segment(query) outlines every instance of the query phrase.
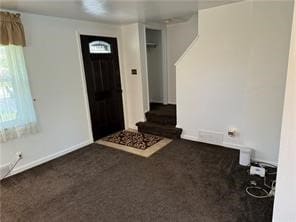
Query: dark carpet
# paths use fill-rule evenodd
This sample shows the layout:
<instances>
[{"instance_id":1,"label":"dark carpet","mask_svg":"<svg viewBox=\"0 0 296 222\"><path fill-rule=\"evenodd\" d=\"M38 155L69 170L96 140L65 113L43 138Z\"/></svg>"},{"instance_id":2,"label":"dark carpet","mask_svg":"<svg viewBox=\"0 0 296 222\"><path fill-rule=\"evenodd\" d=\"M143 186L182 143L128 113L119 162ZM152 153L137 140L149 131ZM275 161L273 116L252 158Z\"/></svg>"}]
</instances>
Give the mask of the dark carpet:
<instances>
[{"instance_id":1,"label":"dark carpet","mask_svg":"<svg viewBox=\"0 0 296 222\"><path fill-rule=\"evenodd\" d=\"M30 170L1 181L1 222L12 221L40 222L45 221L108 221L112 222L121 221L145 221L220 222L240 221L257 222L271 221L272 213L273 199L257 199L247 196L244 190L248 180L247 170L238 166L238 152L233 150L209 145L182 140L175 140L166 147L148 159L94 144Z\"/></svg>"}]
</instances>

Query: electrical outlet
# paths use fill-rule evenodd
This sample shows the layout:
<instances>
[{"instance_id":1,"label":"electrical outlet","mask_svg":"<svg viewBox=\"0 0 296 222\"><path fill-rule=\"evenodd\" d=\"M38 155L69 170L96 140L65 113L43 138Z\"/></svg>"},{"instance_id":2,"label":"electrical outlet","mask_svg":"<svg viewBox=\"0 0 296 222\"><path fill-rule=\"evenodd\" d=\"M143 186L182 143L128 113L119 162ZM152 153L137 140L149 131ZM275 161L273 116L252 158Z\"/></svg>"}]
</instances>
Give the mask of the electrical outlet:
<instances>
[{"instance_id":1,"label":"electrical outlet","mask_svg":"<svg viewBox=\"0 0 296 222\"><path fill-rule=\"evenodd\" d=\"M229 128L228 131L228 136L233 137L239 136L238 135L238 130L235 128Z\"/></svg>"},{"instance_id":2,"label":"electrical outlet","mask_svg":"<svg viewBox=\"0 0 296 222\"><path fill-rule=\"evenodd\" d=\"M18 162L19 161L23 158L22 152L18 152L14 155L16 155L14 160L11 162L7 164L0 167L0 179L2 179L8 175L9 175L14 168Z\"/></svg>"},{"instance_id":3,"label":"electrical outlet","mask_svg":"<svg viewBox=\"0 0 296 222\"><path fill-rule=\"evenodd\" d=\"M23 157L22 152L17 152L16 155L18 159L22 159Z\"/></svg>"}]
</instances>

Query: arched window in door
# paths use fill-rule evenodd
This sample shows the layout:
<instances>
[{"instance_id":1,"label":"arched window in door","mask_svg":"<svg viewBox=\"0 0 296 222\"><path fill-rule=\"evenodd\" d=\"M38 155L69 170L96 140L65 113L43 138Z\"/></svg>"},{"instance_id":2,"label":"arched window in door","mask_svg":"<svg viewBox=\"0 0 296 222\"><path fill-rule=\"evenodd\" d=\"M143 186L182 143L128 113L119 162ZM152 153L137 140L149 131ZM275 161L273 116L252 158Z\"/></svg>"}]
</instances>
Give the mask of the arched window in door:
<instances>
[{"instance_id":1,"label":"arched window in door","mask_svg":"<svg viewBox=\"0 0 296 222\"><path fill-rule=\"evenodd\" d=\"M102 41L94 41L89 43L89 52L92 54L110 54L111 52L111 45L109 43Z\"/></svg>"}]
</instances>

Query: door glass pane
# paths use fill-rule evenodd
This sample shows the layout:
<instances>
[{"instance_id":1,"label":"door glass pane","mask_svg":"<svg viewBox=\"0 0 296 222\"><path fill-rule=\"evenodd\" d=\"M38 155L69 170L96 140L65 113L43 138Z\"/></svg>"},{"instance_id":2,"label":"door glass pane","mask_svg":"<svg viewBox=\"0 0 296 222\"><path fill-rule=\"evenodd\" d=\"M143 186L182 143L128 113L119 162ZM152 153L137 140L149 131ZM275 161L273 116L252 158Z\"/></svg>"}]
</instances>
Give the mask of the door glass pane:
<instances>
[{"instance_id":1,"label":"door glass pane","mask_svg":"<svg viewBox=\"0 0 296 222\"><path fill-rule=\"evenodd\" d=\"M111 47L109 43L102 41L94 41L90 43L89 44L89 52L95 54L110 54L111 52Z\"/></svg>"}]
</instances>

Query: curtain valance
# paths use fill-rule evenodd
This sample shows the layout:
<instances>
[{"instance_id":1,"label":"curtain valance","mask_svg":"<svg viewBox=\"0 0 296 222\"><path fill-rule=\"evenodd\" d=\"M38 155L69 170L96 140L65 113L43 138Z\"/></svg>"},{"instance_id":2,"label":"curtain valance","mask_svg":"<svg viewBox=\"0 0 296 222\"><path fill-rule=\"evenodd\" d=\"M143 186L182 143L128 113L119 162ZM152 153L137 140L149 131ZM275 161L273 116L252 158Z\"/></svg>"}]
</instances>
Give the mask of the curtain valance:
<instances>
[{"instance_id":1,"label":"curtain valance","mask_svg":"<svg viewBox=\"0 0 296 222\"><path fill-rule=\"evenodd\" d=\"M1 11L0 14L0 44L3 45L14 45L25 46L25 38L24 29L22 23L21 24L20 14L15 14Z\"/></svg>"}]
</instances>

